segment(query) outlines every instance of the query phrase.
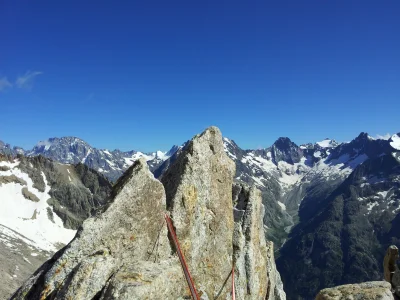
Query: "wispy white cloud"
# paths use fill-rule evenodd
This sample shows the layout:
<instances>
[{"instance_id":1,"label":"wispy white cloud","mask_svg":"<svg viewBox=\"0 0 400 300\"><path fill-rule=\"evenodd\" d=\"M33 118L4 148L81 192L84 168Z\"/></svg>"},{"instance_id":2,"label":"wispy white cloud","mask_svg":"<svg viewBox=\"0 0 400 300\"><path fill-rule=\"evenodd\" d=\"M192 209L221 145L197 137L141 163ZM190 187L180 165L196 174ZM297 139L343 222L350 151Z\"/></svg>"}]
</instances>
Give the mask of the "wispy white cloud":
<instances>
[{"instance_id":1,"label":"wispy white cloud","mask_svg":"<svg viewBox=\"0 0 400 300\"><path fill-rule=\"evenodd\" d=\"M0 79L0 91L4 90L8 88L11 88L12 86L11 82L9 81L8 81L7 77L3 77L1 78Z\"/></svg>"},{"instance_id":2,"label":"wispy white cloud","mask_svg":"<svg viewBox=\"0 0 400 300\"><path fill-rule=\"evenodd\" d=\"M33 86L35 77L42 74L42 72L37 71L31 72L33 71L27 71L23 76L19 76L16 81L16 83L15 83L18 88L29 89L31 89Z\"/></svg>"},{"instance_id":3,"label":"wispy white cloud","mask_svg":"<svg viewBox=\"0 0 400 300\"><path fill-rule=\"evenodd\" d=\"M393 135L389 133L385 133L387 134L381 135L378 134L374 137L377 139L381 139L386 140L391 139L389 138Z\"/></svg>"}]
</instances>

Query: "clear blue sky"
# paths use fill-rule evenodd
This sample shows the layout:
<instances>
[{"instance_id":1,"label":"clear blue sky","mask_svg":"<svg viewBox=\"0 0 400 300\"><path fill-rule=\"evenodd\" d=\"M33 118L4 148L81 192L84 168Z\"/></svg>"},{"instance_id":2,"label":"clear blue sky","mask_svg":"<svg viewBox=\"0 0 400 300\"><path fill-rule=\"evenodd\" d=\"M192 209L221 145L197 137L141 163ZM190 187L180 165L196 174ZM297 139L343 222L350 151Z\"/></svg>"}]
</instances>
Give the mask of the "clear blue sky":
<instances>
[{"instance_id":1,"label":"clear blue sky","mask_svg":"<svg viewBox=\"0 0 400 300\"><path fill-rule=\"evenodd\" d=\"M180 144L210 125L219 126L225 136L232 138L243 148L269 147L278 136L288 136L298 144L330 137L342 141L351 139L364 130L373 135L400 132L400 0L367 0L219 1L163 1L108 1L0 0L0 26L2 33L0 44L0 140L30 149L37 141L56 136L78 136L99 148L149 151L159 149L167 150L172 144Z\"/></svg>"}]
</instances>

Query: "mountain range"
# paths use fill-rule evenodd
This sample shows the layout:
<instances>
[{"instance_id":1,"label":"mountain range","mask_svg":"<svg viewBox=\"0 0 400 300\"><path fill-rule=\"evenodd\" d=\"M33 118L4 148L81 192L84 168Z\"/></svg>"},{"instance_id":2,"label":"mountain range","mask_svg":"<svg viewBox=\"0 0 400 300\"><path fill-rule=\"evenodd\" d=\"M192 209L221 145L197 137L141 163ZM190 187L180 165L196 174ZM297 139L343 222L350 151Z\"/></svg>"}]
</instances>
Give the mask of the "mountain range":
<instances>
[{"instance_id":1,"label":"mountain range","mask_svg":"<svg viewBox=\"0 0 400 300\"><path fill-rule=\"evenodd\" d=\"M25 150L20 147L11 147L10 145L0 141L0 153L14 155L21 154L27 156L36 156L41 155L59 162L66 164L73 164L82 163L95 170L103 174L114 183L132 163L140 157L144 157L147 161L151 170L155 170L159 164L172 155L179 147L174 145L168 152L157 151L152 153L144 153L137 151L121 151L117 149L112 151L105 149L97 149L81 139L76 137L63 137L59 138L50 138L44 141L39 142L30 150Z\"/></svg>"},{"instance_id":2,"label":"mountain range","mask_svg":"<svg viewBox=\"0 0 400 300\"><path fill-rule=\"evenodd\" d=\"M236 164L235 182L247 185L254 185L260 190L265 210L263 222L266 238L274 242L278 269L281 274L288 299L312 299L320 289L340 284L362 282L368 280L376 280L382 278L382 256L387 245L392 244L400 246L400 155L400 134L396 134L387 140L371 138L367 133L362 133L350 142L342 143L327 139L320 142L297 145L286 137L279 138L271 147L254 150L242 150L234 141L226 137L223 138L224 151ZM187 145L174 146L167 152L144 153L135 151L124 152L117 150L112 151L96 149L79 138L71 137L49 139L39 143L31 150L25 150L0 142L0 152L14 156L18 155L31 157L42 156L63 164L83 164L94 170L98 177L102 175L115 182L128 167L138 158L143 157L156 178L162 178Z\"/></svg>"}]
</instances>

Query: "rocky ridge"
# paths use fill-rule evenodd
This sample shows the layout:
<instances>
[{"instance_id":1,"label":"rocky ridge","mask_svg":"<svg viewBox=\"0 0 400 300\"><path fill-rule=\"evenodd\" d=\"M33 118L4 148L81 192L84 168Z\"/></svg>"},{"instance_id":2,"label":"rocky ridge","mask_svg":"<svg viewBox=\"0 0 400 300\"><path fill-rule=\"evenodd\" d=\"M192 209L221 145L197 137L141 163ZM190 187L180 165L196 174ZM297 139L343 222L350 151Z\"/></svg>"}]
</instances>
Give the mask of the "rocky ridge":
<instances>
[{"instance_id":1,"label":"rocky ridge","mask_svg":"<svg viewBox=\"0 0 400 300\"><path fill-rule=\"evenodd\" d=\"M187 286L173 246L169 243L167 230L162 216L167 210L171 217L190 271L202 299L230 297L231 289L227 281L231 275L232 263L235 267L236 296L241 299L286 299L273 260L273 254L265 239L262 218L264 210L261 200L261 193L254 188L250 189L244 186L232 188L235 165L225 154L220 131L212 126L200 135L195 136L185 147L176 159L163 174L160 181L155 180L143 158L135 162L114 185L111 201L96 217L87 219L72 242L36 271L28 281L14 294L13 299L64 299L73 295L74 299L141 299L145 296L152 299L181 299L188 296Z\"/></svg>"}]
</instances>

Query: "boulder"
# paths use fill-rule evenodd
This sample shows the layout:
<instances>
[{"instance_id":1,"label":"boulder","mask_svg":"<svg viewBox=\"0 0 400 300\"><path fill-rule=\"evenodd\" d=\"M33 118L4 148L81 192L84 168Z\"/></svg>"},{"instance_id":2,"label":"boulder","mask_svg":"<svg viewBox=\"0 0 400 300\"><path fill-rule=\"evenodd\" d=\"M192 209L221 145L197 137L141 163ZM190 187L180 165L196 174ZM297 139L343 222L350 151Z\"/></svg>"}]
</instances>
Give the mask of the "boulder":
<instances>
[{"instance_id":1,"label":"boulder","mask_svg":"<svg viewBox=\"0 0 400 300\"><path fill-rule=\"evenodd\" d=\"M334 287L321 290L317 296L315 300L348 300L352 299L363 300L390 300L394 299L391 291L391 287L390 283L383 281L373 281L359 284L351 284Z\"/></svg>"}]
</instances>

